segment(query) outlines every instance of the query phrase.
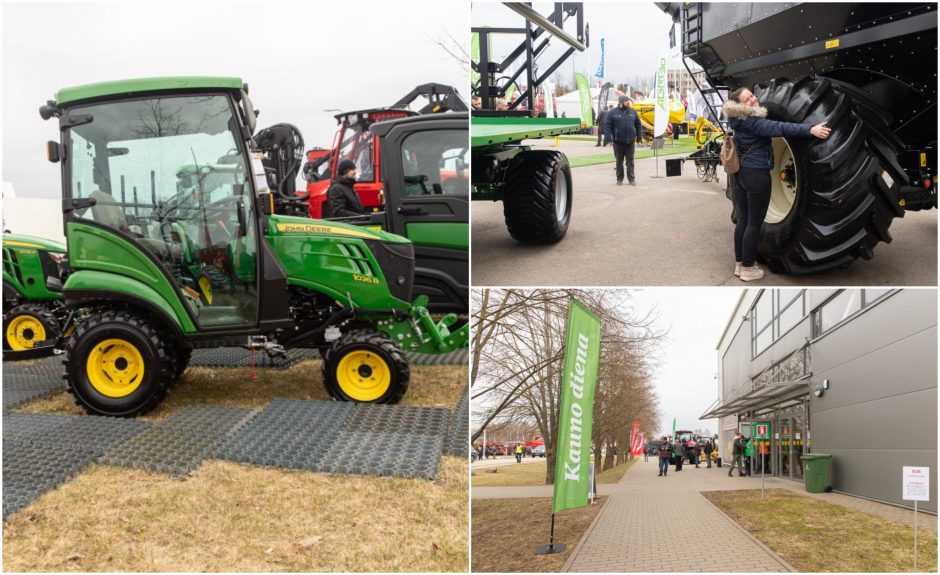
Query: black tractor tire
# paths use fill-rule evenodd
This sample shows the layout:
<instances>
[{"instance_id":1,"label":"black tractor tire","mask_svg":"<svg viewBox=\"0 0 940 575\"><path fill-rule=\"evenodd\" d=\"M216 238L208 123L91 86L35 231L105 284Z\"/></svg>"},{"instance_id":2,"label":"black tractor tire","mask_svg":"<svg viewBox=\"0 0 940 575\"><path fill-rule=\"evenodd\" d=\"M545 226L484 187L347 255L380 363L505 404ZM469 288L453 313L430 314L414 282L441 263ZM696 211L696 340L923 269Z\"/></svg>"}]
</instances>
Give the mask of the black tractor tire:
<instances>
[{"instance_id":1,"label":"black tractor tire","mask_svg":"<svg viewBox=\"0 0 940 575\"><path fill-rule=\"evenodd\" d=\"M67 342L65 360L67 386L78 404L90 414L123 417L135 417L149 412L162 402L177 376L178 364L174 353L175 349L166 334L162 333L152 321L136 314L122 311L107 311L81 322ZM141 356L143 373L132 391L122 396L108 395L100 391L92 382L89 370L89 357L105 340L122 340L134 348ZM133 369L134 361L122 363L117 359L112 362L115 369ZM105 346L97 350L99 354L106 354L113 346Z\"/></svg>"},{"instance_id":2,"label":"black tractor tire","mask_svg":"<svg viewBox=\"0 0 940 575\"><path fill-rule=\"evenodd\" d=\"M410 368L402 350L391 338L380 332L364 330L356 330L344 334L331 345L323 357L323 376L324 384L330 396L337 400L364 403L394 404L399 402L406 392L410 381ZM346 381L339 371L342 360L352 352L368 359L364 360L373 366L375 362L380 362L388 371L390 377L387 388L375 390L377 395L363 399L363 395L357 398L353 390L345 390L341 380ZM367 369L357 374L364 379L373 376L372 368L366 364Z\"/></svg>"},{"instance_id":3,"label":"black tractor tire","mask_svg":"<svg viewBox=\"0 0 940 575\"><path fill-rule=\"evenodd\" d=\"M808 76L794 80L776 79L754 88L754 93L773 120L811 124L826 122L832 133L825 141L813 137L785 138L792 152L796 173L796 195L791 209L779 222L763 224L757 257L777 273L815 273L847 266L857 258L870 259L878 242L889 243L892 238L888 229L895 217L903 217L904 211L898 204L900 186L908 184L908 177L897 161L897 157L903 146L890 129L891 118L863 92L850 85L822 77ZM772 178L781 176L771 172Z\"/></svg>"},{"instance_id":4,"label":"black tractor tire","mask_svg":"<svg viewBox=\"0 0 940 575\"><path fill-rule=\"evenodd\" d=\"M569 163L564 153L548 150L522 151L511 160L507 172L503 196L504 218L510 235L519 242L534 244L548 244L557 242L564 238L570 222L573 199L573 182ZM556 184L559 180L564 187L564 196L561 208L556 201Z\"/></svg>"},{"instance_id":5,"label":"black tractor tire","mask_svg":"<svg viewBox=\"0 0 940 575\"><path fill-rule=\"evenodd\" d=\"M177 350L175 365L176 365L174 380L171 385L176 383L185 371L187 368L192 357L193 349L189 348L179 347Z\"/></svg>"},{"instance_id":6,"label":"black tractor tire","mask_svg":"<svg viewBox=\"0 0 940 575\"><path fill-rule=\"evenodd\" d=\"M22 346L8 342L8 329L12 328L16 318L31 318L42 326L45 335L41 340L36 333L29 329L21 335L33 345L42 341L57 341L61 333L61 327L55 315L48 305L36 303L24 303L12 308L5 314L3 328L3 349L8 351Z\"/></svg>"}]
</instances>

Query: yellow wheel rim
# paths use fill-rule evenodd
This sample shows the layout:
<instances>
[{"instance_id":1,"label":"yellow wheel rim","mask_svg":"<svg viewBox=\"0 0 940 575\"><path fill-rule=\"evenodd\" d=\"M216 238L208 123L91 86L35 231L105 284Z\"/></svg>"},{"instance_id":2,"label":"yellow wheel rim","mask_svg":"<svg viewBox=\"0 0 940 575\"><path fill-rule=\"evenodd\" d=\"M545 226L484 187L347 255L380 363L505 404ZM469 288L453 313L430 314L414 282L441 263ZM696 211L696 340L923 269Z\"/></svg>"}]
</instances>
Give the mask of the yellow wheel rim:
<instances>
[{"instance_id":1,"label":"yellow wheel rim","mask_svg":"<svg viewBox=\"0 0 940 575\"><path fill-rule=\"evenodd\" d=\"M124 397L132 393L139 387L145 372L144 361L138 349L132 344L122 339L113 338L102 341L95 345L88 357L86 365L87 376L92 386L99 392L107 397L118 398Z\"/></svg>"},{"instance_id":2,"label":"yellow wheel rim","mask_svg":"<svg viewBox=\"0 0 940 575\"><path fill-rule=\"evenodd\" d=\"M386 362L380 357L372 352L364 350L355 350L348 353L340 360L336 374L340 389L349 397L355 401L364 402L375 401L386 393L391 383L391 372Z\"/></svg>"},{"instance_id":3,"label":"yellow wheel rim","mask_svg":"<svg viewBox=\"0 0 940 575\"><path fill-rule=\"evenodd\" d=\"M33 348L35 343L46 340L46 333L43 324L38 318L28 315L23 315L13 318L9 323L6 330L6 339L11 350L16 351L20 351Z\"/></svg>"},{"instance_id":4,"label":"yellow wheel rim","mask_svg":"<svg viewBox=\"0 0 940 575\"><path fill-rule=\"evenodd\" d=\"M209 279L205 277L201 277L198 281L198 284L203 293L205 298L208 305L212 305L212 294L211 283Z\"/></svg>"}]
</instances>

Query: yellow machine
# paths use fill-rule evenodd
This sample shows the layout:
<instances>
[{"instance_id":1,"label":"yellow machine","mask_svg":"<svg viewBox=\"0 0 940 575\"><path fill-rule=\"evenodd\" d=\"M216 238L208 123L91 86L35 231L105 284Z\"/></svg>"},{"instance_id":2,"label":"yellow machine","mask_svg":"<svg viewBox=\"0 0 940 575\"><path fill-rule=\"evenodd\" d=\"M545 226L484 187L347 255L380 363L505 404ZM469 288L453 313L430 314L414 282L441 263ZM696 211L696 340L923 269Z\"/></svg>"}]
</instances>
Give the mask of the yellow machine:
<instances>
[{"instance_id":1,"label":"yellow machine","mask_svg":"<svg viewBox=\"0 0 940 575\"><path fill-rule=\"evenodd\" d=\"M715 134L720 134L721 130L709 121L703 116L699 116L694 123L694 136L697 148L701 148L706 142L713 138Z\"/></svg>"},{"instance_id":2,"label":"yellow machine","mask_svg":"<svg viewBox=\"0 0 940 575\"><path fill-rule=\"evenodd\" d=\"M634 101L631 106L638 114L640 118L644 133L644 140L651 140L653 136L654 122L654 108L655 104L653 100ZM681 101L670 99L668 104L669 114L669 124L676 124L684 122L686 110Z\"/></svg>"}]
</instances>

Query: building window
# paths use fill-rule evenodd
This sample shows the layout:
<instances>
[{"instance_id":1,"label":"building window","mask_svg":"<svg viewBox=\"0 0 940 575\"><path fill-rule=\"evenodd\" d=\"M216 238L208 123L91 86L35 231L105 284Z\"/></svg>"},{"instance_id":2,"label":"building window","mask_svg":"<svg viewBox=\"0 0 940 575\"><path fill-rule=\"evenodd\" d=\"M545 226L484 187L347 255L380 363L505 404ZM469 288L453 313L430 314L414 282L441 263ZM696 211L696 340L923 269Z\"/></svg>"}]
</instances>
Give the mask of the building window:
<instances>
[{"instance_id":1,"label":"building window","mask_svg":"<svg viewBox=\"0 0 940 575\"><path fill-rule=\"evenodd\" d=\"M854 289L841 291L827 301L814 312L814 336L817 337L829 331L849 318L864 308L871 305L893 291L889 289Z\"/></svg>"},{"instance_id":2,"label":"building window","mask_svg":"<svg viewBox=\"0 0 940 575\"><path fill-rule=\"evenodd\" d=\"M805 290L799 289L781 289L777 290L763 290L751 309L750 317L752 328L752 357L756 357L801 321L806 316L805 295Z\"/></svg>"}]
</instances>

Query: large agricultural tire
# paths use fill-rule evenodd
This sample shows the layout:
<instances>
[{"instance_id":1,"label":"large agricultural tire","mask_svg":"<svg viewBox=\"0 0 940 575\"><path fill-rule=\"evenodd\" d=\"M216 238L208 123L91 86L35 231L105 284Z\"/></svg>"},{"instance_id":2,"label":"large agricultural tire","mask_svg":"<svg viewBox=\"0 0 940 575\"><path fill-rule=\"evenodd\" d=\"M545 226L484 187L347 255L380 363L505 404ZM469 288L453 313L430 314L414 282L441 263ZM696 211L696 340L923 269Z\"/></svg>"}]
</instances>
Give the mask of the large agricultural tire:
<instances>
[{"instance_id":1,"label":"large agricultural tire","mask_svg":"<svg viewBox=\"0 0 940 575\"><path fill-rule=\"evenodd\" d=\"M3 346L4 350L19 351L31 350L38 342L58 339L61 331L58 320L48 307L41 304L26 303L14 307L6 313L3 328Z\"/></svg>"},{"instance_id":2,"label":"large agricultural tire","mask_svg":"<svg viewBox=\"0 0 940 575\"><path fill-rule=\"evenodd\" d=\"M124 312L106 311L79 324L67 342L65 361L67 386L78 404L91 414L124 417L134 417L149 412L162 402L176 377L177 363L172 346L152 322L135 314Z\"/></svg>"},{"instance_id":3,"label":"large agricultural tire","mask_svg":"<svg viewBox=\"0 0 940 575\"><path fill-rule=\"evenodd\" d=\"M565 236L570 221L573 198L573 186L570 166L566 156L559 152L547 150L532 150L519 153L510 163L507 172L503 198L504 216L509 233L517 241L534 244L546 244L558 242Z\"/></svg>"},{"instance_id":4,"label":"large agricultural tire","mask_svg":"<svg viewBox=\"0 0 940 575\"><path fill-rule=\"evenodd\" d=\"M383 333L364 330L356 330L344 334L331 345L323 356L323 380L328 393L337 400L364 403L394 404L399 402L407 390L410 380L410 368L400 347Z\"/></svg>"},{"instance_id":5,"label":"large agricultural tire","mask_svg":"<svg viewBox=\"0 0 940 575\"><path fill-rule=\"evenodd\" d=\"M796 80L779 79L755 87L754 93L768 112L768 118L780 121L817 124L825 121L833 133L824 141L813 137L774 138L771 205L761 231L757 257L777 273L814 273L847 266L857 258L872 259L875 245L892 240L888 229L895 217L903 217L904 211L898 204L900 186L908 184L908 178L896 159L902 145L890 129L891 120L865 93L852 86L822 77L803 77ZM793 166L785 178L781 176L788 164Z\"/></svg>"}]
</instances>

